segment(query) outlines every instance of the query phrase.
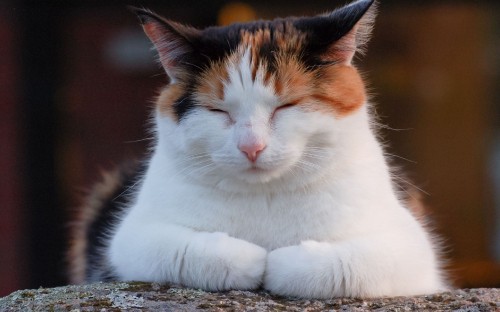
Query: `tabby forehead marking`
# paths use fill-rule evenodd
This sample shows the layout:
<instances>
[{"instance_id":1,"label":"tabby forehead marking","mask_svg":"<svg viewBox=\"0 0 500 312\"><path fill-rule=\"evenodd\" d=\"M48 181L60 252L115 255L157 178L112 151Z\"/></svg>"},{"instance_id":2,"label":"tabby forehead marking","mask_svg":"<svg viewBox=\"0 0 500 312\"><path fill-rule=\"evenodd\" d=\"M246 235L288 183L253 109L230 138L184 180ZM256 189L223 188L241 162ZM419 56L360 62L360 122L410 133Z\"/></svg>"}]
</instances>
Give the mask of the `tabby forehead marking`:
<instances>
[{"instance_id":1,"label":"tabby forehead marking","mask_svg":"<svg viewBox=\"0 0 500 312\"><path fill-rule=\"evenodd\" d=\"M281 21L267 27L253 31L243 30L240 32L241 41L240 45L250 50L250 58L252 78L255 81L258 69L263 67L266 72L264 81L267 83L270 77L270 73L274 70L277 54L282 53L299 55L305 44L306 34L298 31L295 27L293 27L290 21Z\"/></svg>"},{"instance_id":2,"label":"tabby forehead marking","mask_svg":"<svg viewBox=\"0 0 500 312\"><path fill-rule=\"evenodd\" d=\"M252 61L256 60L251 57L252 50L249 47L241 45L238 50L229 58L227 63L228 81L224 85L224 96L230 103L235 102L239 102L245 105L254 105L258 103L263 103L270 104L276 102L276 95L271 85L265 83L267 67L263 62L254 71Z\"/></svg>"}]
</instances>

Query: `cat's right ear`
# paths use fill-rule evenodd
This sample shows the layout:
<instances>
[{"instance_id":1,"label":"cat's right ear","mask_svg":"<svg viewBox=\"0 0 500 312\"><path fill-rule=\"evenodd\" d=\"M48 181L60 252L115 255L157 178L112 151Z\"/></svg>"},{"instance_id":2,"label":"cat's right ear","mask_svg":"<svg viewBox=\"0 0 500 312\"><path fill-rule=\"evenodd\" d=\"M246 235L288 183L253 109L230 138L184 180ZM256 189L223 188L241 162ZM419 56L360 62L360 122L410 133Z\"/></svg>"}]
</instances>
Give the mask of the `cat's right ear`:
<instances>
[{"instance_id":1,"label":"cat's right ear","mask_svg":"<svg viewBox=\"0 0 500 312\"><path fill-rule=\"evenodd\" d=\"M178 23L167 20L149 10L133 7L128 8L137 15L146 34L154 45L159 57L159 61L169 77L171 81L182 79L185 74L186 70L185 66L190 65L189 58L195 53L194 43L200 35L200 31L194 28L182 25Z\"/></svg>"}]
</instances>

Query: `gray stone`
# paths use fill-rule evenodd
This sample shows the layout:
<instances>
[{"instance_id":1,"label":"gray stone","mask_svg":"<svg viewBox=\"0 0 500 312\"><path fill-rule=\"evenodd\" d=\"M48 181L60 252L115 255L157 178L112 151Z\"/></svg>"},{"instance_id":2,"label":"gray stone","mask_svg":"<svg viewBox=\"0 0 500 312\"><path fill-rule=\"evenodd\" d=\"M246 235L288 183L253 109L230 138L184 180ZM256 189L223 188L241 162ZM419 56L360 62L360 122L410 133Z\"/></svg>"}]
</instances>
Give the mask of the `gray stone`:
<instances>
[{"instance_id":1,"label":"gray stone","mask_svg":"<svg viewBox=\"0 0 500 312\"><path fill-rule=\"evenodd\" d=\"M500 289L496 288L488 289L462 289L444 293L424 296L369 299L358 299L346 298L326 300L300 300L275 296L263 291L252 292L248 291L233 291L214 293L174 286L138 282L120 283L101 283L86 285L51 288L42 288L35 290L20 290L0 299L0 311L70 311L74 312L93 311L105 312L110 311L266 311L444 311L466 312L487 311L500 311Z\"/></svg>"}]
</instances>

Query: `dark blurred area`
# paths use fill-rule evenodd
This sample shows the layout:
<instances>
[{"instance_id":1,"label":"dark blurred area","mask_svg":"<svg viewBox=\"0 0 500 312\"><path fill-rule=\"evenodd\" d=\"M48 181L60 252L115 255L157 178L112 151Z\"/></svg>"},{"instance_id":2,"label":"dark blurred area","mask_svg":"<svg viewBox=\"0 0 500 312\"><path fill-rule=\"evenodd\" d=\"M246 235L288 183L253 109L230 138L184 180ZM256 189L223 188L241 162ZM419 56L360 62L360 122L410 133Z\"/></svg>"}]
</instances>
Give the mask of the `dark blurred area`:
<instances>
[{"instance_id":1,"label":"dark blurred area","mask_svg":"<svg viewBox=\"0 0 500 312\"><path fill-rule=\"evenodd\" d=\"M237 2L225 0L201 1L187 0L181 1L33 1L0 1L0 297L18 289L65 285L65 251L69 218L93 182L99 179L101 170L109 169L126 159L146 155L148 143L147 121L155 94L167 79L154 60L154 54L135 17L126 9L126 5L147 7L169 18L199 27L258 18L323 13L345 3L337 0L319 1L282 0ZM408 178L396 181L404 185L409 180L425 191L422 196L436 232L442 236L450 273L457 287L500 287L500 4L496 1L382 1L373 37L366 56L357 60L369 83L380 121L388 126L380 132L396 165L406 172Z\"/></svg>"}]
</instances>

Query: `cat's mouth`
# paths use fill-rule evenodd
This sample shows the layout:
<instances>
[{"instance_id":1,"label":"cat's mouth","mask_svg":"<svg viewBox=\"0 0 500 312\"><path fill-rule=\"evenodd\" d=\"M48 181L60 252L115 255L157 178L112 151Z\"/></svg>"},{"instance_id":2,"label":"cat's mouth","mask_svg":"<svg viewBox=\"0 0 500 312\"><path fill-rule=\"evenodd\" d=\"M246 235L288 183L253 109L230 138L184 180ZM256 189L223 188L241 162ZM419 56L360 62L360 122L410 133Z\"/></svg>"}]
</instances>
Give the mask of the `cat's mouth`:
<instances>
[{"instance_id":1,"label":"cat's mouth","mask_svg":"<svg viewBox=\"0 0 500 312\"><path fill-rule=\"evenodd\" d=\"M266 173L270 171L270 170L258 167L254 165L253 164L250 168L246 169L246 172L253 173Z\"/></svg>"},{"instance_id":2,"label":"cat's mouth","mask_svg":"<svg viewBox=\"0 0 500 312\"><path fill-rule=\"evenodd\" d=\"M244 170L244 173L246 173L252 176L263 176L272 174L276 173L277 169L276 167L272 168L270 168L266 166L260 166L256 164L252 164L251 166Z\"/></svg>"},{"instance_id":3,"label":"cat's mouth","mask_svg":"<svg viewBox=\"0 0 500 312\"><path fill-rule=\"evenodd\" d=\"M266 180L270 179L275 178L283 173L284 165L274 162L267 162L259 163L255 163L249 164L249 166L241 171L248 177L252 177L256 178L260 180L262 179Z\"/></svg>"}]
</instances>

